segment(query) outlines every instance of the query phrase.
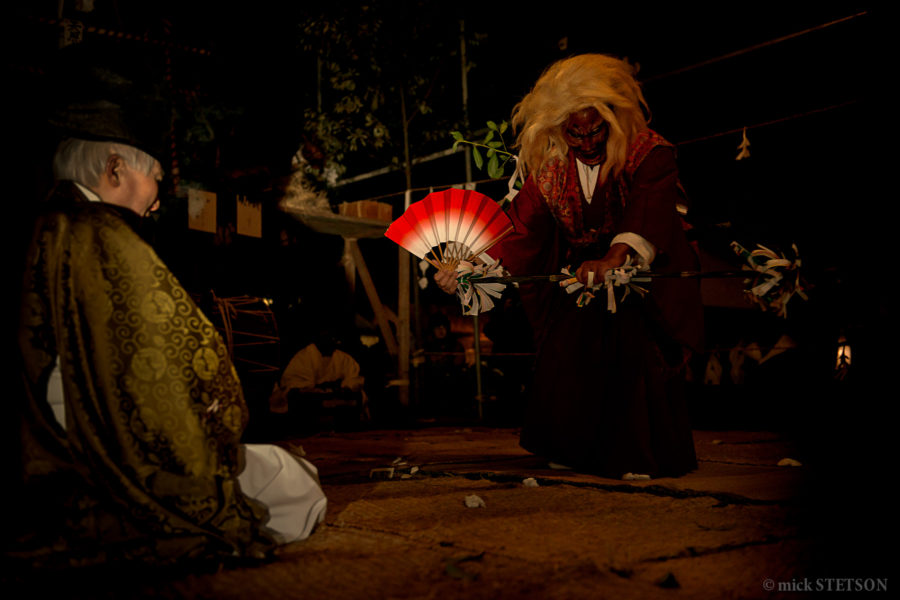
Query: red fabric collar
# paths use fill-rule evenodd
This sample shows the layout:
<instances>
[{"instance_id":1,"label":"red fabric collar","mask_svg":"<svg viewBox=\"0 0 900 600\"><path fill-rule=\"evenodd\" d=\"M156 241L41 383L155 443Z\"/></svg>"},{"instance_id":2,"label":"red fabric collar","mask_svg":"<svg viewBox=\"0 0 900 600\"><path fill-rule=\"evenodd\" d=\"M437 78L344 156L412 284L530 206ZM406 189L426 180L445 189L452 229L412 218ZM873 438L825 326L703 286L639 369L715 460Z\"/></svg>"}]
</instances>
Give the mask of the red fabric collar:
<instances>
[{"instance_id":1,"label":"red fabric collar","mask_svg":"<svg viewBox=\"0 0 900 600\"><path fill-rule=\"evenodd\" d=\"M606 187L606 198L602 200L604 204L605 214L602 226L593 229L585 230L583 220L580 185L578 180L575 155L570 151L566 161L553 158L543 165L536 175L536 182L540 193L547 204L570 244L581 247L596 243L600 236L611 233L623 214L628 192L635 172L649 153L657 146L673 146L654 131L647 129L638 134L629 149L624 170Z\"/></svg>"}]
</instances>

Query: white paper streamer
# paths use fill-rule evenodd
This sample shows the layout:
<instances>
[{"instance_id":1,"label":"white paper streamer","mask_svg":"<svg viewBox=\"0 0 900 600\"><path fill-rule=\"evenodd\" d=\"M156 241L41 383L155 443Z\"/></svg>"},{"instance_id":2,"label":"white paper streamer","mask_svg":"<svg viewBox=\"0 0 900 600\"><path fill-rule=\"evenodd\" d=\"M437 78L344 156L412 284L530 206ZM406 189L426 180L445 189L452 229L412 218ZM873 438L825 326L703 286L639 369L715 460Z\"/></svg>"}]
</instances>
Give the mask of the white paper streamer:
<instances>
[{"instance_id":1,"label":"white paper streamer","mask_svg":"<svg viewBox=\"0 0 900 600\"><path fill-rule=\"evenodd\" d=\"M757 250L749 251L735 241L731 245L736 254L748 261L744 268L758 273L755 285L744 291L752 300L766 310L772 310L781 316L786 317L787 303L795 295L807 300L800 274L801 262L796 244L791 246L796 259L792 260L762 245L757 245Z\"/></svg>"},{"instance_id":2,"label":"white paper streamer","mask_svg":"<svg viewBox=\"0 0 900 600\"><path fill-rule=\"evenodd\" d=\"M518 156L514 156L512 160L516 162L516 167L512 175L508 181L508 192L502 202L511 202L517 195L519 191L515 187L516 181L521 178L524 184L524 178L522 177L521 168L518 158Z\"/></svg>"},{"instance_id":3,"label":"white paper streamer","mask_svg":"<svg viewBox=\"0 0 900 600\"><path fill-rule=\"evenodd\" d=\"M471 278L488 277L500 277L509 275L499 262L492 265L482 264L475 265L467 261L460 261L457 267L458 279L457 294L462 305L464 315L479 314L491 310L495 304L491 298L500 298L506 285L502 283L493 282L489 283L481 283L473 282Z\"/></svg>"},{"instance_id":4,"label":"white paper streamer","mask_svg":"<svg viewBox=\"0 0 900 600\"><path fill-rule=\"evenodd\" d=\"M575 301L579 307L586 306L595 296L594 292L602 288L606 288L607 302L607 310L614 313L618 310L615 295L615 287L624 287L623 301L632 290L641 295L646 294L647 290L633 282L650 282L650 277L641 277L639 272L649 270L644 267L634 264L630 255L622 266L606 272L602 282L594 284L594 272L588 272L588 283L586 287L577 280L568 268L561 269L562 273L573 276L568 279L561 281L559 286L564 287L569 294L584 288Z\"/></svg>"}]
</instances>

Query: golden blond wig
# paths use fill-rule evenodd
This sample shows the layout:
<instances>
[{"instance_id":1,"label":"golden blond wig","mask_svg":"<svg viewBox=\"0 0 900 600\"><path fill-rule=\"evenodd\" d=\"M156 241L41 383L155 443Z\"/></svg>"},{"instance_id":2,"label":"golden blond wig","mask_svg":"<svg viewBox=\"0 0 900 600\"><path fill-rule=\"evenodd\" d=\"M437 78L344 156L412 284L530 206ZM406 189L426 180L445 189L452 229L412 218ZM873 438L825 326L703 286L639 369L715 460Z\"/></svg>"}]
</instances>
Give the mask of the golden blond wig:
<instances>
[{"instance_id":1,"label":"golden blond wig","mask_svg":"<svg viewBox=\"0 0 900 600\"><path fill-rule=\"evenodd\" d=\"M649 110L638 83L634 78L634 69L627 62L602 54L584 54L556 62L543 73L531 91L514 108L512 118L513 129L518 132L516 143L527 173L534 173L549 159L556 158L566 161L568 146L561 134L569 115L590 107L594 107L609 125L609 135L606 145L606 158L600 173L601 180L605 180L611 171L616 176L625 166L628 147L638 133L647 128Z\"/></svg>"}]
</instances>

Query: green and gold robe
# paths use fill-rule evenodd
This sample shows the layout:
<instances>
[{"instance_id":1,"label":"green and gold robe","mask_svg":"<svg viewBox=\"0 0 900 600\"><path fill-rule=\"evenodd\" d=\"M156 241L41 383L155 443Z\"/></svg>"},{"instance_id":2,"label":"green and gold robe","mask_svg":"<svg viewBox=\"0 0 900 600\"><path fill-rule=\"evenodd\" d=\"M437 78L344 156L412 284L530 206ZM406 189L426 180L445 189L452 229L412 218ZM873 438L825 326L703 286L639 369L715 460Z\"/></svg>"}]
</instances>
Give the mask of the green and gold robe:
<instances>
[{"instance_id":1,"label":"green and gold robe","mask_svg":"<svg viewBox=\"0 0 900 600\"><path fill-rule=\"evenodd\" d=\"M24 400L16 406L21 452L17 492L24 514L9 553L37 565L93 564L123 559L165 564L185 558L262 557L274 546L264 506L244 496L236 479L242 464L240 438L248 416L240 385L220 336L165 265L128 223L137 216L111 205L86 201L72 183L60 183L38 222L27 259L19 332ZM66 430L55 421L46 400L48 379L58 356L64 386Z\"/></svg>"}]
</instances>

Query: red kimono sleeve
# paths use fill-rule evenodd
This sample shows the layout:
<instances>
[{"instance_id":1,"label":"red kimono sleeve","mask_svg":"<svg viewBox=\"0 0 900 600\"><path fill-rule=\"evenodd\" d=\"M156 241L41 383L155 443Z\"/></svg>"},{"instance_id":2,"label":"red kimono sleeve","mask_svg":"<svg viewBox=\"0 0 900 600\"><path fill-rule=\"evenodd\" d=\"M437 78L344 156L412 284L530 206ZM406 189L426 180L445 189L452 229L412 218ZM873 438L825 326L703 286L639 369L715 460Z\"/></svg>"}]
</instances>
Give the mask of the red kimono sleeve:
<instances>
[{"instance_id":1,"label":"red kimono sleeve","mask_svg":"<svg viewBox=\"0 0 900 600\"><path fill-rule=\"evenodd\" d=\"M636 171L626 202L626 208L619 231L636 233L654 245L657 253L651 268L654 272L690 271L699 269L698 258L688 242L675 203L683 199L678 182L678 172L673 148L660 147L651 152ZM699 281L690 279L658 279L653 282L650 298L660 321L669 335L684 345L696 349L702 346L703 333Z\"/></svg>"},{"instance_id":2,"label":"red kimono sleeve","mask_svg":"<svg viewBox=\"0 0 900 600\"><path fill-rule=\"evenodd\" d=\"M657 257L653 265L653 270L672 269L673 252L681 259L690 258L682 254L680 244L685 241L680 219L675 204L683 198L678 185L679 180L674 150L666 147L659 147L651 152L636 171L625 203L626 209L617 231L636 233L656 247ZM678 270L686 270L693 267L693 260L688 264L678 265Z\"/></svg>"},{"instance_id":3,"label":"red kimono sleeve","mask_svg":"<svg viewBox=\"0 0 900 600\"><path fill-rule=\"evenodd\" d=\"M528 177L526 183L512 202L508 214L516 230L488 252L492 258L501 260L503 264L512 275L527 275L552 273L557 268L559 248L557 240L559 234L554 218L539 193L533 177Z\"/></svg>"}]
</instances>

